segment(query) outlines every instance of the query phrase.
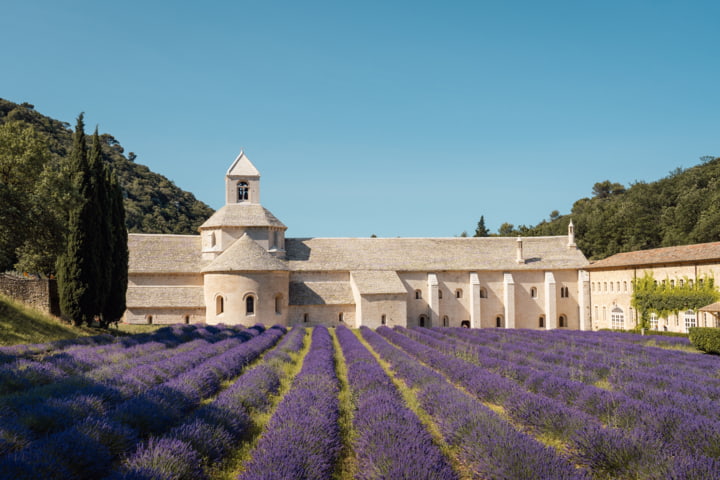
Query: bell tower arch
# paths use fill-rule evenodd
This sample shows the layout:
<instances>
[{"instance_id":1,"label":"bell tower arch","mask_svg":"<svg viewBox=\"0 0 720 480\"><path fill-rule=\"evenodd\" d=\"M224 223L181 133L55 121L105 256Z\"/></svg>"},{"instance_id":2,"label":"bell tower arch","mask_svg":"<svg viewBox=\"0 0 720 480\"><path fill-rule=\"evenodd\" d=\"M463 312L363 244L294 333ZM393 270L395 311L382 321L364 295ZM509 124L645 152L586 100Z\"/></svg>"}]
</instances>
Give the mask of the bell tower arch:
<instances>
[{"instance_id":1,"label":"bell tower arch","mask_svg":"<svg viewBox=\"0 0 720 480\"><path fill-rule=\"evenodd\" d=\"M247 157L242 150L228 170L225 177L226 191L226 205L242 203L260 204L260 173Z\"/></svg>"}]
</instances>

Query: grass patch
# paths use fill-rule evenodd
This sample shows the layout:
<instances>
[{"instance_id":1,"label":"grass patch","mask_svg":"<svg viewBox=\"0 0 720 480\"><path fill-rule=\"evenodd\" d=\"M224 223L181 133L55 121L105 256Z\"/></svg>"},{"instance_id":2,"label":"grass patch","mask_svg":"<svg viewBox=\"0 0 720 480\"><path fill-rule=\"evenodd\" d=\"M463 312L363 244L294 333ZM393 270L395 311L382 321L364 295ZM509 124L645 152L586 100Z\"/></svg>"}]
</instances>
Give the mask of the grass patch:
<instances>
[{"instance_id":1,"label":"grass patch","mask_svg":"<svg viewBox=\"0 0 720 480\"><path fill-rule=\"evenodd\" d=\"M63 340L96 335L106 331L84 327L74 327L53 316L27 306L0 294L0 346L6 346L20 344L33 344L50 342L58 340Z\"/></svg>"}]
</instances>

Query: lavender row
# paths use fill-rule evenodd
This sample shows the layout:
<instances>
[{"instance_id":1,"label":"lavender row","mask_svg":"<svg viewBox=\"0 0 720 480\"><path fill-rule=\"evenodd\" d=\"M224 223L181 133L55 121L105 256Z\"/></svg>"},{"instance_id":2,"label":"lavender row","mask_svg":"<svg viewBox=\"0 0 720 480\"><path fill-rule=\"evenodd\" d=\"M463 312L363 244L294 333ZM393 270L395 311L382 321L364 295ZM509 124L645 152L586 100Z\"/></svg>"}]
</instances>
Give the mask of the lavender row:
<instances>
[{"instance_id":1,"label":"lavender row","mask_svg":"<svg viewBox=\"0 0 720 480\"><path fill-rule=\"evenodd\" d=\"M377 333L365 328L361 329L363 335L373 348L382 358L390 363L397 375L404 379L410 386L418 389L418 397L422 406L432 417L448 443L457 449L460 460L470 471L473 477L488 478L529 479L577 479L586 478L585 472L577 469L568 461L530 436L518 431L477 399L457 389L436 371L418 362L417 357L428 363L434 363L436 352L385 327L380 327ZM405 352L389 344L379 334L401 345ZM411 359L409 353L416 357Z\"/></svg>"},{"instance_id":2,"label":"lavender row","mask_svg":"<svg viewBox=\"0 0 720 480\"><path fill-rule=\"evenodd\" d=\"M106 345L72 348L37 359L31 358L19 358L14 361L0 365L0 395L5 395L20 391L25 392L34 387L61 382L70 377L84 374L109 364L117 366L125 361L170 348L195 339L203 339L207 342L213 343L240 334L241 330L235 329L220 329L211 327L211 331L194 327L191 331L166 329L162 335L143 335L143 341L129 340Z\"/></svg>"},{"instance_id":3,"label":"lavender row","mask_svg":"<svg viewBox=\"0 0 720 480\"><path fill-rule=\"evenodd\" d=\"M341 449L338 394L339 384L334 367L334 351L332 339L326 327L314 327L311 348L304 360L303 365L290 390L281 401L267 425L266 430L251 453L252 458L246 463L244 472L237 478L244 480L326 479L331 477Z\"/></svg>"},{"instance_id":4,"label":"lavender row","mask_svg":"<svg viewBox=\"0 0 720 480\"><path fill-rule=\"evenodd\" d=\"M283 375L283 366L293 361L291 354L299 352L303 346L305 331L301 328L296 328L283 338L277 346L264 355L262 362L245 372L231 385L220 393L215 400L199 408L181 424L162 436L155 436L140 444L136 450L123 461L121 466L107 478L114 480L127 480L145 478L189 478L200 480L207 478L208 467L226 459L246 433L252 422L252 416L257 412L265 412L269 406L271 396L278 392Z\"/></svg>"},{"instance_id":5,"label":"lavender row","mask_svg":"<svg viewBox=\"0 0 720 480\"><path fill-rule=\"evenodd\" d=\"M43 436L66 429L78 419L95 412L107 412L119 403L139 393L171 379L209 359L241 344L264 329L258 326L246 331L251 332L212 344L204 340L196 340L170 351L159 360L152 356L142 359L140 364L128 370L123 369L119 366L111 370L113 376L99 381L83 377L49 386L41 391L34 391L8 399L4 399L0 413L0 455L16 450ZM187 350L183 347L194 347Z\"/></svg>"},{"instance_id":6,"label":"lavender row","mask_svg":"<svg viewBox=\"0 0 720 480\"><path fill-rule=\"evenodd\" d=\"M391 380L376 360L351 331L345 327L337 327L336 334L344 354L348 373L348 382L353 396L355 408L353 422L356 435L353 445L357 457L358 471L356 478L365 480L380 478L407 479L428 479L449 480L458 478L448 461L414 412L404 405L404 400Z\"/></svg>"},{"instance_id":7,"label":"lavender row","mask_svg":"<svg viewBox=\"0 0 720 480\"><path fill-rule=\"evenodd\" d=\"M648 406L617 392L611 392L555 376L547 372L538 372L526 366L507 364L505 371L513 380L490 372L479 366L435 350L435 356L445 356L436 364L447 374L484 400L503 405L512 419L541 432L549 432L567 441L575 452L575 459L598 474L627 475L648 472L669 478L679 469L693 469L697 472L711 471L719 465L716 459L720 451L720 432L715 424L676 409L658 408L648 415ZM423 332L397 329L435 348L446 351L449 346ZM489 384L494 377L496 385L506 383L500 390L477 383L483 376ZM501 361L493 357L480 357L478 363L498 365ZM475 378L463 380L459 373L464 369ZM605 428L595 419L600 419L615 428ZM528 392L519 386L526 385L537 393ZM658 451L666 453L661 458L653 454Z\"/></svg>"},{"instance_id":8,"label":"lavender row","mask_svg":"<svg viewBox=\"0 0 720 480\"><path fill-rule=\"evenodd\" d=\"M624 358L625 365L614 367L606 377L616 394L621 393L644 404L663 409L669 406L684 410L687 416L702 416L713 421L720 421L720 387L709 385L715 379L711 378L713 370L703 378L687 379L684 371L682 379L666 364L664 350L652 349L653 353L659 356L656 367L649 367L645 361L642 367L634 366L629 358ZM595 387L579 385L571 379L579 370L586 372L597 366L596 361L588 363L578 361L571 366L561 365L554 361L548 361L549 353L538 354L532 345L514 341L511 348L506 348L502 351L474 345L473 353L478 359L483 358L482 365L505 376L511 376L522 383L533 392L538 390L537 384L547 384L545 390L551 392L567 392L566 402L572 403L585 390L589 390L591 394L608 395L604 392L596 393ZM455 337L455 342L462 339L462 329L446 331L422 332L453 342L443 335L451 335ZM454 342L456 354L467 355L467 347L458 347ZM534 337L540 342L553 335L535 333ZM614 403L627 400L621 398L615 398ZM612 422L612 418L605 418L606 423ZM605 412L611 413L614 409L604 409ZM527 368L534 369L523 374ZM681 352L670 352L675 355Z\"/></svg>"},{"instance_id":9,"label":"lavender row","mask_svg":"<svg viewBox=\"0 0 720 480\"><path fill-rule=\"evenodd\" d=\"M97 478L110 467L111 463L141 438L160 433L177 424L206 398L214 394L224 381L238 375L245 365L275 343L282 334L281 330L273 328L247 342L238 345L206 360L192 369L118 405L111 409L107 409L97 402L82 405L74 412L85 416L78 416L63 430L35 441L25 448L0 460L0 472L11 472L11 478ZM76 443L83 448L70 449L69 444ZM84 446L93 452L83 451Z\"/></svg>"}]
</instances>

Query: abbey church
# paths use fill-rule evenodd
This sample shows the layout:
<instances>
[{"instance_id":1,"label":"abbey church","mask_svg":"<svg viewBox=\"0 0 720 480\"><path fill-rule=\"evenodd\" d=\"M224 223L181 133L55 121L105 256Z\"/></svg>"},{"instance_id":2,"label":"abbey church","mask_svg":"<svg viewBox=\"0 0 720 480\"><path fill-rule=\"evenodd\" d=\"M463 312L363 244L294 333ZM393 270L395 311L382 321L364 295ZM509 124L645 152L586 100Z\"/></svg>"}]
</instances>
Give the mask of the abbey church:
<instances>
[{"instance_id":1,"label":"abbey church","mask_svg":"<svg viewBox=\"0 0 720 480\"><path fill-rule=\"evenodd\" d=\"M129 323L161 323L198 322L252 325L256 323L291 325L404 326L446 326L589 329L589 280L583 268L589 263L575 245L571 226L568 236L519 238L285 238L287 227L260 203L260 173L243 152L225 174L226 203L199 228L199 235L133 234L129 236L130 270L125 321Z\"/></svg>"}]
</instances>

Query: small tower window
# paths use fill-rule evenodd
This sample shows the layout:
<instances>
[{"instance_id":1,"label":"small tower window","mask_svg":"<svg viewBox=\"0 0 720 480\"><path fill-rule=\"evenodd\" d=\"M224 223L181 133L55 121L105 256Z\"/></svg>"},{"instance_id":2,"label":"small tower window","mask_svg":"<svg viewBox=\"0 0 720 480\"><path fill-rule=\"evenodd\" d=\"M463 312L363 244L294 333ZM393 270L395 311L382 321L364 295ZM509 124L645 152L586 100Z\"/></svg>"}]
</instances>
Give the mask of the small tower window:
<instances>
[{"instance_id":1,"label":"small tower window","mask_svg":"<svg viewBox=\"0 0 720 480\"><path fill-rule=\"evenodd\" d=\"M422 295L421 290L415 290L415 299L422 299Z\"/></svg>"},{"instance_id":2,"label":"small tower window","mask_svg":"<svg viewBox=\"0 0 720 480\"><path fill-rule=\"evenodd\" d=\"M247 182L239 182L237 187L238 195L238 202L248 201L249 197L249 188Z\"/></svg>"},{"instance_id":3,"label":"small tower window","mask_svg":"<svg viewBox=\"0 0 720 480\"><path fill-rule=\"evenodd\" d=\"M184 315L183 317L183 321L185 324L189 324L190 322L190 316L188 315Z\"/></svg>"},{"instance_id":4,"label":"small tower window","mask_svg":"<svg viewBox=\"0 0 720 480\"><path fill-rule=\"evenodd\" d=\"M341 323L345 322L344 321L344 316L342 312L341 311L338 315L338 321Z\"/></svg>"},{"instance_id":5,"label":"small tower window","mask_svg":"<svg viewBox=\"0 0 720 480\"><path fill-rule=\"evenodd\" d=\"M303 322L305 323L309 322L309 314L305 313L303 316Z\"/></svg>"},{"instance_id":6,"label":"small tower window","mask_svg":"<svg viewBox=\"0 0 720 480\"><path fill-rule=\"evenodd\" d=\"M487 290L484 288L480 288L480 293L479 291L480 297L480 298L484 298L483 299L487 298Z\"/></svg>"},{"instance_id":7,"label":"small tower window","mask_svg":"<svg viewBox=\"0 0 720 480\"><path fill-rule=\"evenodd\" d=\"M530 291L531 298L537 298L537 289L536 287L532 287Z\"/></svg>"},{"instance_id":8,"label":"small tower window","mask_svg":"<svg viewBox=\"0 0 720 480\"><path fill-rule=\"evenodd\" d=\"M275 296L275 313L277 314L281 314L282 308L282 296L283 295L279 294Z\"/></svg>"},{"instance_id":9,"label":"small tower window","mask_svg":"<svg viewBox=\"0 0 720 480\"><path fill-rule=\"evenodd\" d=\"M501 316L497 316L496 319L496 326L497 328L501 328L503 326L502 323L502 318Z\"/></svg>"},{"instance_id":10,"label":"small tower window","mask_svg":"<svg viewBox=\"0 0 720 480\"><path fill-rule=\"evenodd\" d=\"M559 318L559 326L560 328L567 327L567 320L565 316L566 315L560 315Z\"/></svg>"},{"instance_id":11,"label":"small tower window","mask_svg":"<svg viewBox=\"0 0 720 480\"><path fill-rule=\"evenodd\" d=\"M421 315L419 318L419 326L421 327L425 327L427 322L426 321L427 317L425 315Z\"/></svg>"},{"instance_id":12,"label":"small tower window","mask_svg":"<svg viewBox=\"0 0 720 480\"><path fill-rule=\"evenodd\" d=\"M384 313L381 317L381 325L386 325L387 321L386 319L386 315Z\"/></svg>"},{"instance_id":13,"label":"small tower window","mask_svg":"<svg viewBox=\"0 0 720 480\"><path fill-rule=\"evenodd\" d=\"M250 295L248 295L245 300L246 306L246 315L254 315L255 313L255 300L254 296Z\"/></svg>"},{"instance_id":14,"label":"small tower window","mask_svg":"<svg viewBox=\"0 0 720 480\"><path fill-rule=\"evenodd\" d=\"M224 311L224 298L221 294L216 297L216 315L222 314Z\"/></svg>"},{"instance_id":15,"label":"small tower window","mask_svg":"<svg viewBox=\"0 0 720 480\"><path fill-rule=\"evenodd\" d=\"M457 289L455 293L455 295L457 299L461 299L463 297L463 293L462 289Z\"/></svg>"},{"instance_id":16,"label":"small tower window","mask_svg":"<svg viewBox=\"0 0 720 480\"><path fill-rule=\"evenodd\" d=\"M443 297L442 290L438 289L438 299L442 299Z\"/></svg>"},{"instance_id":17,"label":"small tower window","mask_svg":"<svg viewBox=\"0 0 720 480\"><path fill-rule=\"evenodd\" d=\"M449 318L448 316L444 316L443 319L443 327L448 327L449 325Z\"/></svg>"},{"instance_id":18,"label":"small tower window","mask_svg":"<svg viewBox=\"0 0 720 480\"><path fill-rule=\"evenodd\" d=\"M544 328L545 326L545 319L542 315L541 317L540 315L538 323L539 328Z\"/></svg>"}]
</instances>

